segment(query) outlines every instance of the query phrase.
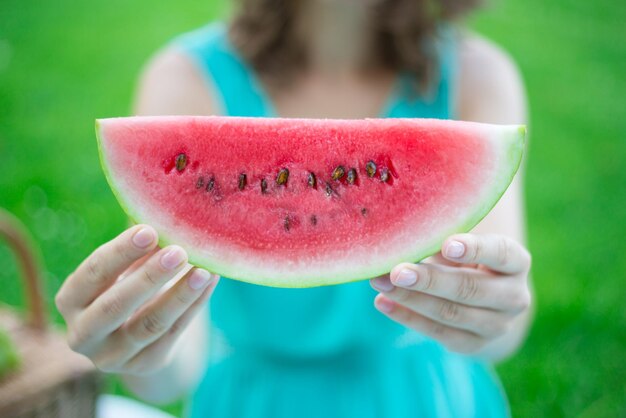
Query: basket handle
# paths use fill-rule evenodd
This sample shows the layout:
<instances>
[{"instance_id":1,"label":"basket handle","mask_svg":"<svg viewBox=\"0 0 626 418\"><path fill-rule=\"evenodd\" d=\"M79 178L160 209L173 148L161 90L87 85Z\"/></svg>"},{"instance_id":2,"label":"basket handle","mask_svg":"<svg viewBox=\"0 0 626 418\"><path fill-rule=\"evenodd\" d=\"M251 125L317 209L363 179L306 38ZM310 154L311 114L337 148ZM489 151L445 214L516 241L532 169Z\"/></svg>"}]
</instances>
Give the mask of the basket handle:
<instances>
[{"instance_id":1,"label":"basket handle","mask_svg":"<svg viewBox=\"0 0 626 418\"><path fill-rule=\"evenodd\" d=\"M0 207L0 236L4 238L15 253L18 261L21 267L29 309L29 315L27 319L27 324L33 328L42 331L46 328L48 321L46 306L42 291L41 269L36 256L36 247L21 221L5 210Z\"/></svg>"}]
</instances>

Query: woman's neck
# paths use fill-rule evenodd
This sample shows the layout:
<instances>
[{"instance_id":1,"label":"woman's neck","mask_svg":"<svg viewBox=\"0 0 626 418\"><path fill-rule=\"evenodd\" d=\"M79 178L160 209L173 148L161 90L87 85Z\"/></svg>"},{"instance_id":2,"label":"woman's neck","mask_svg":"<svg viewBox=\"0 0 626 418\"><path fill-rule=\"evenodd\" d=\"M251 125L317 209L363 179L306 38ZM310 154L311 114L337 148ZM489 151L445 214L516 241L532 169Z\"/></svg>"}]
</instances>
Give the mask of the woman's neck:
<instances>
[{"instance_id":1,"label":"woman's neck","mask_svg":"<svg viewBox=\"0 0 626 418\"><path fill-rule=\"evenodd\" d=\"M310 72L323 77L327 76L337 79L363 72L363 68L372 39L369 27L369 11L368 0L308 0L300 11L299 24L300 36L305 40L309 55L308 67Z\"/></svg>"}]
</instances>

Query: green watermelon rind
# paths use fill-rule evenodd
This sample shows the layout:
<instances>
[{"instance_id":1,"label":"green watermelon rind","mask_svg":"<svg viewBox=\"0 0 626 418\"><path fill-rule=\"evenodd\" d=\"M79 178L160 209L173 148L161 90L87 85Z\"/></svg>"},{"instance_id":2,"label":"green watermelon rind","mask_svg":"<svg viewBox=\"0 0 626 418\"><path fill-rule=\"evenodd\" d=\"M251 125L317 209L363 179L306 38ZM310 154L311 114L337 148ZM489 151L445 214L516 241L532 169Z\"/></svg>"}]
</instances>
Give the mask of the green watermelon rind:
<instances>
[{"instance_id":1,"label":"green watermelon rind","mask_svg":"<svg viewBox=\"0 0 626 418\"><path fill-rule=\"evenodd\" d=\"M193 249L186 248L190 264L234 280L271 287L290 288L305 288L341 284L360 281L387 274L397 265L403 262L419 262L430 256L439 252L444 241L451 235L468 232L487 216L504 194L511 183L520 166L525 145L526 125L517 125L512 131L507 152L508 164L501 164L502 172L509 167L509 172L495 188L492 195L485 197L486 204L470 216L466 222L458 226L454 226L437 238L433 239L433 244L425 249L422 247L406 256L369 270L361 276L356 277L348 271L345 275L336 274L331 277L301 278L291 279L255 276L253 271L247 273L239 267L237 272L231 266L217 262L211 262L199 255L194 253ZM115 182L104 157L99 121L96 120L96 133L100 162L104 173L118 203L133 223L138 224L140 218L132 209L128 207ZM159 230L159 246L163 247L177 243ZM252 280L246 277L255 277Z\"/></svg>"}]
</instances>

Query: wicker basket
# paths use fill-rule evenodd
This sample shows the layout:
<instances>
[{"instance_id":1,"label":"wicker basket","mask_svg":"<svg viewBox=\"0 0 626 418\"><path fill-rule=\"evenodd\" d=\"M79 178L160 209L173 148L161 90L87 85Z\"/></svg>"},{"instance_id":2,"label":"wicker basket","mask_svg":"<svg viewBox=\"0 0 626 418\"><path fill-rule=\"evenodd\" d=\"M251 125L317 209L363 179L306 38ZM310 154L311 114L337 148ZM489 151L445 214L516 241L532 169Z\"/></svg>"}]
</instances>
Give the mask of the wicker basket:
<instances>
[{"instance_id":1,"label":"wicker basket","mask_svg":"<svg viewBox=\"0 0 626 418\"><path fill-rule=\"evenodd\" d=\"M70 350L62 333L52 329L48 324L44 299L41 292L40 269L36 259L33 246L20 222L5 211L0 208L0 236L4 237L15 253L22 269L29 308L29 317L24 321L9 306L0 304L0 328L5 329L17 348L21 361L19 369L4 377L0 382L0 418L83 418L94 417L96 399L101 383L100 376L88 359Z\"/></svg>"}]
</instances>

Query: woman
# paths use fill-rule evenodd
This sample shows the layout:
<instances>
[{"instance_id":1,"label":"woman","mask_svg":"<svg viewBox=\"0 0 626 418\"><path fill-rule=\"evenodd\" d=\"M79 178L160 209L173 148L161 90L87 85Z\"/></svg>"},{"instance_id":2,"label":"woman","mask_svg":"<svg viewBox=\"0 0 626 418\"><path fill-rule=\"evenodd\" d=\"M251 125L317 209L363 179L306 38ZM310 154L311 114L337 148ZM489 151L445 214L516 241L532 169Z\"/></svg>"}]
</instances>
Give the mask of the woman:
<instances>
[{"instance_id":1,"label":"woman","mask_svg":"<svg viewBox=\"0 0 626 418\"><path fill-rule=\"evenodd\" d=\"M210 301L210 318L207 303L219 279L202 269L188 268L185 250L177 246L158 249L156 232L147 224L132 227L88 257L67 280L57 296L57 306L68 322L70 346L91 358L102 371L120 373L130 388L147 401L166 402L193 391L191 417L346 417L507 417L507 404L489 364L509 355L521 344L529 322L530 294L528 280L531 258L521 243L524 239L521 186L518 177L494 210L469 234L454 235L444 242L441 252L420 264L400 264L387 276L348 285L302 290L265 288L223 279ZM142 115L182 114L335 118L395 117L438 117L496 123L525 123L525 100L521 80L510 58L490 42L459 28L451 22L473 7L472 0L301 0L243 0L230 26L215 24L178 38L149 61L139 85L135 111ZM158 290L176 275L183 277L164 293Z\"/></svg>"}]
</instances>

